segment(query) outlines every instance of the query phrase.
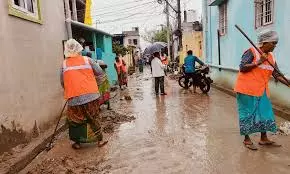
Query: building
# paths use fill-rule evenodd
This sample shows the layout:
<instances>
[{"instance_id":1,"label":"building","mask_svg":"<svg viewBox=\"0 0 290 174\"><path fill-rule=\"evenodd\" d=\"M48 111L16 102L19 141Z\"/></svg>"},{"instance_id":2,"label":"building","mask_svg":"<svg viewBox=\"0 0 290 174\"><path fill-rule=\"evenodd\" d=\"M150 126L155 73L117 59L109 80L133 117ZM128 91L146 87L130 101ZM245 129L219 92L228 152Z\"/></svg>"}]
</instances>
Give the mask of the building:
<instances>
[{"instance_id":1,"label":"building","mask_svg":"<svg viewBox=\"0 0 290 174\"><path fill-rule=\"evenodd\" d=\"M188 22L187 19L187 14L185 10L184 15L184 21L182 24L182 37L183 35L182 44L183 47L179 54L180 56L180 64L182 64L184 63L184 59L187 55L187 51L190 50L192 50L194 55L202 59L202 51L203 39L202 24L198 21L192 22Z\"/></svg>"},{"instance_id":2,"label":"building","mask_svg":"<svg viewBox=\"0 0 290 174\"><path fill-rule=\"evenodd\" d=\"M82 38L85 39L87 49L89 49L92 54L92 58L95 60L103 60L108 66L108 68L106 69L111 85L113 85L117 83L117 75L114 66L115 59L116 55L113 52L112 47L112 43L113 35L110 34L104 31L98 29L94 27L84 24L85 10L85 5L84 0L71 0L69 1L70 7L70 11L72 11L72 14L71 19L67 19L66 21L69 27L70 25L72 38L78 40Z\"/></svg>"},{"instance_id":3,"label":"building","mask_svg":"<svg viewBox=\"0 0 290 174\"><path fill-rule=\"evenodd\" d=\"M124 41L125 35L123 34L114 34L113 37L113 43L119 44L124 46Z\"/></svg>"},{"instance_id":4,"label":"building","mask_svg":"<svg viewBox=\"0 0 290 174\"><path fill-rule=\"evenodd\" d=\"M20 1L16 0L0 0L0 52L1 62L0 67L1 71L0 76L0 122L1 126L0 135L0 154L5 151L21 143L29 141L32 136L33 128L36 127L42 130L46 129L59 115L60 110L63 105L63 92L59 78L59 71L63 58L63 40L67 39L67 35L65 23L64 5L63 1L56 0L42 1L34 1L24 0Z\"/></svg>"},{"instance_id":5,"label":"building","mask_svg":"<svg viewBox=\"0 0 290 174\"><path fill-rule=\"evenodd\" d=\"M29 142L32 137L39 135L39 131L44 131L52 125L59 115L64 102L63 97L63 90L60 84L59 73L64 57L63 53L65 40L73 36L77 39L81 37L85 38L92 51L94 59L103 59L108 65L108 74L112 84L117 81L117 76L114 67L114 61L115 55L112 51L112 35L82 23L84 19L85 0L52 0L46 1L34 0L2 0L0 4L0 56L2 61L0 65L1 72L0 76L1 80L0 91L0 122L1 126L0 135L0 154L22 143ZM72 13L65 13L66 5Z\"/></svg>"},{"instance_id":6,"label":"building","mask_svg":"<svg viewBox=\"0 0 290 174\"><path fill-rule=\"evenodd\" d=\"M123 31L122 34L125 35L124 40L124 46L126 47L130 47L128 46L134 47L134 52L140 52L140 36L139 29L138 27L134 27L131 31Z\"/></svg>"},{"instance_id":7,"label":"building","mask_svg":"<svg viewBox=\"0 0 290 174\"><path fill-rule=\"evenodd\" d=\"M258 34L264 31L270 30L274 30L279 33L280 38L279 42L274 52L280 69L289 79L290 69L290 63L289 59L290 51L289 47L290 43L289 34L290 21L289 20L290 13L288 9L290 8L290 1L286 0L249 0L245 1L237 0L203 0L203 14L204 36L205 40L204 47L204 51L203 55L207 62L211 65L212 69L211 75L217 85L232 89L234 85L238 71L242 53L251 46L247 40L242 36L234 26L237 23L248 35L256 43ZM290 89L279 83L275 83L273 79L270 84L272 101L277 104L290 107Z\"/></svg>"},{"instance_id":8,"label":"building","mask_svg":"<svg viewBox=\"0 0 290 174\"><path fill-rule=\"evenodd\" d=\"M131 31L123 31L122 34L114 34L113 41L114 42L124 46L124 47L129 49L128 54L127 54L121 58L127 63L127 65L131 67L135 66L136 60L133 58L137 55L140 56L140 49L141 51L140 42L140 37L139 28L137 27L133 27Z\"/></svg>"},{"instance_id":9,"label":"building","mask_svg":"<svg viewBox=\"0 0 290 174\"><path fill-rule=\"evenodd\" d=\"M124 57L126 61L127 61L130 66L135 66L136 62L137 61L133 58L137 55L140 57L141 48L140 45L140 37L139 28L137 27L133 27L131 31L123 31L122 34L125 35L124 40L124 46L127 48L131 48L131 50L129 54Z\"/></svg>"}]
</instances>

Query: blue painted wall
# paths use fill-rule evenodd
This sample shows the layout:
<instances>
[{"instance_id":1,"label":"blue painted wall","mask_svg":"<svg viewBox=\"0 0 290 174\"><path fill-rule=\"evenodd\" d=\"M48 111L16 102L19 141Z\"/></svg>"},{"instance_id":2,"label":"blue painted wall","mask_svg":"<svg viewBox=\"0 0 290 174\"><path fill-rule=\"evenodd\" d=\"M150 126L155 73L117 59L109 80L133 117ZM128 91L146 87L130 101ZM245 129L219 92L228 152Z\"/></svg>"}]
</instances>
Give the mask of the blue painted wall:
<instances>
[{"instance_id":1,"label":"blue painted wall","mask_svg":"<svg viewBox=\"0 0 290 174\"><path fill-rule=\"evenodd\" d=\"M228 24L227 33L220 38L221 54L221 66L228 67L234 69L238 69L241 57L244 51L250 47L250 45L246 39L237 31L234 25L238 24L248 35L255 42L257 41L257 37L260 32L264 30L274 30L279 33L280 40L274 52L280 69L288 77L290 77L290 48L289 50L290 42L290 38L289 34L290 22L290 0L274 0L274 23L265 27L257 29L255 27L255 7L254 0L228 0L227 14ZM215 65L218 65L218 54L217 31L219 24L219 15L218 6L208 6L208 0L203 0L203 13L204 35L204 55L207 63ZM222 72L215 69L213 70L212 76L216 82L227 87L232 88L234 84L237 72L224 70ZM290 89L287 88L279 84L271 83L272 93L272 97L279 103L290 106L290 97L286 98L284 94L290 95Z\"/></svg>"},{"instance_id":2,"label":"blue painted wall","mask_svg":"<svg viewBox=\"0 0 290 174\"><path fill-rule=\"evenodd\" d=\"M117 74L115 70L114 65L116 55L117 54L113 53L112 44L112 37L110 36L103 36L103 41L104 45L103 50L104 51L102 57L102 58L108 66L107 71L107 75L108 73L109 79L111 84L116 84L117 78Z\"/></svg>"},{"instance_id":3,"label":"blue painted wall","mask_svg":"<svg viewBox=\"0 0 290 174\"><path fill-rule=\"evenodd\" d=\"M112 85L116 84L117 79L117 75L115 70L114 65L116 55L117 54L113 53L112 46L112 37L110 36L105 35L101 34L97 34L96 37L96 47L101 49L102 53L102 57L100 59L104 61L108 66L108 67L106 70L106 72L109 78L111 86Z\"/></svg>"}]
</instances>

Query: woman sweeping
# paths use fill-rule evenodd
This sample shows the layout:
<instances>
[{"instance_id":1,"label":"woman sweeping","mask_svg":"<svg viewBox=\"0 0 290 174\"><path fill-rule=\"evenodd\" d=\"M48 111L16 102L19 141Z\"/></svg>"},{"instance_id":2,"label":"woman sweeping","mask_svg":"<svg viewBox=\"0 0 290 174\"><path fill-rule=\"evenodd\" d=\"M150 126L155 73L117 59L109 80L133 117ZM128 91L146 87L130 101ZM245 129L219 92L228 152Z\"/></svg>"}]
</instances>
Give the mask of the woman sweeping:
<instances>
[{"instance_id":1,"label":"woman sweeping","mask_svg":"<svg viewBox=\"0 0 290 174\"><path fill-rule=\"evenodd\" d=\"M277 128L271 103L269 99L269 90L268 83L272 76L277 80L286 85L289 86L288 82L282 78L282 75L276 71L274 69L267 61L267 60L277 67L276 61L274 56L272 52L275 48L278 41L278 34L274 31L270 31L262 34L258 37L259 47L264 54L260 55L258 51L253 48L248 49L242 56L242 60L240 66L240 71L238 75L237 80L235 87L235 91L237 92L237 100L239 117L240 129L240 134L245 136L244 145L248 148L252 150L257 150L257 148L251 140L250 135L254 133L260 132L261 134L259 145L272 146L278 147L282 146L275 142L268 139L267 132L276 132Z\"/></svg>"},{"instance_id":2,"label":"woman sweeping","mask_svg":"<svg viewBox=\"0 0 290 174\"><path fill-rule=\"evenodd\" d=\"M81 143L88 143L97 142L99 147L104 145L108 142L103 140L102 129L99 114L99 103L98 99L100 96L98 87L97 82L95 76L99 76L102 75L102 69L90 58L81 56L81 52L83 48L78 42L73 39L69 39L65 45L65 49L64 53L66 58L63 62L63 65L61 71L61 83L64 88L64 97L68 102L67 119L69 127L69 137L75 143L71 146L76 149L80 148Z\"/></svg>"},{"instance_id":3,"label":"woman sweeping","mask_svg":"<svg viewBox=\"0 0 290 174\"><path fill-rule=\"evenodd\" d=\"M124 60L119 58L120 57L116 57L115 60L115 64L114 64L118 77L118 81L120 88L121 90L122 88L122 86L125 85L127 86L127 71L126 64Z\"/></svg>"}]
</instances>

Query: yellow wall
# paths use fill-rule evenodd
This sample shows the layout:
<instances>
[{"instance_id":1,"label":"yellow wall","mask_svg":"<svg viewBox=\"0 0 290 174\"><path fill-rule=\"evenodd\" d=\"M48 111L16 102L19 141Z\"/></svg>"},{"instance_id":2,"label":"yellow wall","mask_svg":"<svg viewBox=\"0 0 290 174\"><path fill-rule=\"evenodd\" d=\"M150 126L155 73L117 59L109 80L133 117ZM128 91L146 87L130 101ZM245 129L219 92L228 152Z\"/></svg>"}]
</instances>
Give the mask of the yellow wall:
<instances>
[{"instance_id":1,"label":"yellow wall","mask_svg":"<svg viewBox=\"0 0 290 174\"><path fill-rule=\"evenodd\" d=\"M202 61L202 50L203 36L201 31L195 31L191 32L183 32L183 48L181 52L179 52L180 58L180 64L182 64L184 63L184 59L187 55L187 51L190 50L192 50L194 55L201 59Z\"/></svg>"}]
</instances>

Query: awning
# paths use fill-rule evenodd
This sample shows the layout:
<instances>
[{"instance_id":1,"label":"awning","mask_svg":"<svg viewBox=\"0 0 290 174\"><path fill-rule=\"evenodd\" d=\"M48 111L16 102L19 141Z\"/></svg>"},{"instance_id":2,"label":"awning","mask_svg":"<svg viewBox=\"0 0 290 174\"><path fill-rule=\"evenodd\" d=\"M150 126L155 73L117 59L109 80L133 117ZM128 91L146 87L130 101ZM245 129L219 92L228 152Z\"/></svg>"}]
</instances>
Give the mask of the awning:
<instances>
[{"instance_id":1,"label":"awning","mask_svg":"<svg viewBox=\"0 0 290 174\"><path fill-rule=\"evenodd\" d=\"M65 21L71 23L71 25L83 28L87 30L93 31L94 32L101 33L101 34L113 37L113 35L103 31L90 26L83 23L72 20L67 20Z\"/></svg>"},{"instance_id":2,"label":"awning","mask_svg":"<svg viewBox=\"0 0 290 174\"><path fill-rule=\"evenodd\" d=\"M228 0L214 0L208 5L211 6L218 6L226 2Z\"/></svg>"}]
</instances>

